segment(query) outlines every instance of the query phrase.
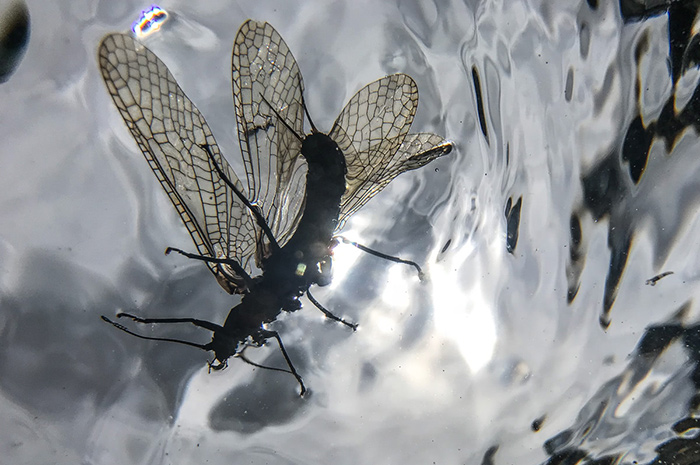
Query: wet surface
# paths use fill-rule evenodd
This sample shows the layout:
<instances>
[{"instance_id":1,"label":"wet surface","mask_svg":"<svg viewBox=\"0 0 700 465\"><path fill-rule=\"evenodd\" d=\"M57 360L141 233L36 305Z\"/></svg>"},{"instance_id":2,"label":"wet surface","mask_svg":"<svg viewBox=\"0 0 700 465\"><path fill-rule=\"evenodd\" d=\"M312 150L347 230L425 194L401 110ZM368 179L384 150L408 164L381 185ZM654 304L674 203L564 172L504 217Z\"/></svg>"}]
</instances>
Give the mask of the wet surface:
<instances>
[{"instance_id":1,"label":"wet surface","mask_svg":"<svg viewBox=\"0 0 700 465\"><path fill-rule=\"evenodd\" d=\"M362 5L276 2L258 6L213 1L206 11L179 0L165 5L169 19L144 41L167 65L206 118L233 170L243 174L231 92L231 48L237 28L248 17L271 22L291 46L304 77L306 102L318 128L328 131L341 106L365 83L397 71L414 77L422 100L412 129L445 135L457 144L450 157L398 178L349 220L342 235L375 249L421 263L428 277L420 282L414 270L369 256L343 243L335 251L333 284L311 291L329 310L360 325L356 333L323 317L311 304L274 322L311 391L301 400L293 377L232 361L226 371L208 373L206 354L187 347L132 339L101 321L98 315L129 311L151 316L194 316L220 322L238 301L220 288L205 266L162 251L167 247L193 248L191 240L114 108L97 69L97 46L105 33L128 30L147 5L136 2L27 3L32 33L23 59L0 89L2 157L0 212L0 451L14 463L261 463L690 464L698 461L697 412L700 405L698 313L695 297L700 289L699 151L697 2L472 2L405 2ZM246 353L256 362L284 367L278 348L273 344ZM165 336L207 342L208 336L191 327L167 328Z\"/></svg>"}]
</instances>

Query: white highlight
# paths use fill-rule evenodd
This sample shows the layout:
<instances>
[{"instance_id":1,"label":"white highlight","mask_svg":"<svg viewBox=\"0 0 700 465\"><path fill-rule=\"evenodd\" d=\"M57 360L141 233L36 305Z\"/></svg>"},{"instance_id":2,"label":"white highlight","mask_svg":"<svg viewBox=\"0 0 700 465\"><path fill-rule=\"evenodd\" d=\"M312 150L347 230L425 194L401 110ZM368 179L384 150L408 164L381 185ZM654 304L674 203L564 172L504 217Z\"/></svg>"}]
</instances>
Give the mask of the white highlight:
<instances>
[{"instance_id":1,"label":"white highlight","mask_svg":"<svg viewBox=\"0 0 700 465\"><path fill-rule=\"evenodd\" d=\"M433 293L434 316L436 331L444 337L454 342L468 365L473 374L478 372L490 361L494 354L496 339L496 324L492 310L492 304L485 297L481 283L477 278L471 281L472 286L468 287L459 273L455 273L451 263L465 263L460 257L455 257L449 262L432 266L430 271Z\"/></svg>"},{"instance_id":2,"label":"white highlight","mask_svg":"<svg viewBox=\"0 0 700 465\"><path fill-rule=\"evenodd\" d=\"M332 260L333 270L333 279L331 283L327 288L331 290L336 289L345 279L362 252L354 246L342 243L339 243L333 250L333 256Z\"/></svg>"}]
</instances>

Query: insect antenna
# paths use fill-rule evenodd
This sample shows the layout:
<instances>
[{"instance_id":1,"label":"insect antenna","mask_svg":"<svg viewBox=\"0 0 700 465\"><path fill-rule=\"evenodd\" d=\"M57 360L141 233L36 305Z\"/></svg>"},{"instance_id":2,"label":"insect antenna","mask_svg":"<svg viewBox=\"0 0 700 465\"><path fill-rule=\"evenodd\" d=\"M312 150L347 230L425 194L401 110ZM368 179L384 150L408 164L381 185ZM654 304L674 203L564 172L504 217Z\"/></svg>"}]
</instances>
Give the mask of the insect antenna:
<instances>
[{"instance_id":1,"label":"insect antenna","mask_svg":"<svg viewBox=\"0 0 700 465\"><path fill-rule=\"evenodd\" d=\"M299 141L303 141L304 137L296 132L278 112L265 98L261 93L260 95L261 99L267 104L270 109L277 117L278 121L280 121Z\"/></svg>"},{"instance_id":2,"label":"insect antenna","mask_svg":"<svg viewBox=\"0 0 700 465\"><path fill-rule=\"evenodd\" d=\"M307 107L305 103L305 99L302 93L301 98L302 102L301 103L307 118L308 119L312 129L312 133L317 133L318 131L314 124Z\"/></svg>"},{"instance_id":3,"label":"insect antenna","mask_svg":"<svg viewBox=\"0 0 700 465\"><path fill-rule=\"evenodd\" d=\"M226 185L230 187L241 201L251 212L254 216L257 223L263 231L274 249L279 251L280 247L276 240L265 219L258 208L252 205L250 201L243 194L228 178L214 158L214 156L209 147L209 144L203 144L199 146L206 151L215 169Z\"/></svg>"},{"instance_id":4,"label":"insect antenna","mask_svg":"<svg viewBox=\"0 0 700 465\"><path fill-rule=\"evenodd\" d=\"M353 324L348 322L343 319L338 317L324 307L314 298L307 289L307 296L312 303L328 318L343 324L349 327L354 331L357 331L358 324Z\"/></svg>"},{"instance_id":5,"label":"insect antenna","mask_svg":"<svg viewBox=\"0 0 700 465\"><path fill-rule=\"evenodd\" d=\"M209 344L200 344L188 341L170 338L154 337L141 335L130 330L124 326L118 323L114 322L105 316L101 316L102 320L112 325L118 329L138 338L142 339L158 341L170 342L177 343L194 347L207 351L210 351Z\"/></svg>"}]
</instances>

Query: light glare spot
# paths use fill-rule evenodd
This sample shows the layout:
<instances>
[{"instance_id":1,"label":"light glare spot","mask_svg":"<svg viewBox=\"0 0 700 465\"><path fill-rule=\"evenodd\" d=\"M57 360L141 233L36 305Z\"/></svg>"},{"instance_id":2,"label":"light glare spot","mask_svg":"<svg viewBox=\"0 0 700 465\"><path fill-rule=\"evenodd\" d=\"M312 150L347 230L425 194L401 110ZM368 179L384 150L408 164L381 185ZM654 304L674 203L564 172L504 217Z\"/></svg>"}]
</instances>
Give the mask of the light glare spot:
<instances>
[{"instance_id":1,"label":"light glare spot","mask_svg":"<svg viewBox=\"0 0 700 465\"><path fill-rule=\"evenodd\" d=\"M339 243L333 250L332 264L333 274L333 279L331 283L328 287L331 290L335 289L341 285L359 257L362 252L355 247L347 244Z\"/></svg>"},{"instance_id":2,"label":"light glare spot","mask_svg":"<svg viewBox=\"0 0 700 465\"><path fill-rule=\"evenodd\" d=\"M432 265L431 270L431 282L434 288L433 292L435 323L437 331L455 343L471 371L475 373L484 367L493 357L496 341L496 325L490 303L485 298L479 281L475 279L473 288L466 291L462 283L457 281L457 273L450 273L450 266Z\"/></svg>"},{"instance_id":3,"label":"light glare spot","mask_svg":"<svg viewBox=\"0 0 700 465\"><path fill-rule=\"evenodd\" d=\"M139 18L132 26L132 30L138 38L143 38L159 30L162 25L168 20L168 13L157 5L153 5L147 10L143 10Z\"/></svg>"},{"instance_id":4,"label":"light glare spot","mask_svg":"<svg viewBox=\"0 0 700 465\"><path fill-rule=\"evenodd\" d=\"M406 273L408 266L401 264L396 264L391 266L387 273L387 281L381 296L382 300L385 304L390 305L394 308L406 309L409 304L409 286L415 286L417 279L412 280L408 278Z\"/></svg>"}]
</instances>

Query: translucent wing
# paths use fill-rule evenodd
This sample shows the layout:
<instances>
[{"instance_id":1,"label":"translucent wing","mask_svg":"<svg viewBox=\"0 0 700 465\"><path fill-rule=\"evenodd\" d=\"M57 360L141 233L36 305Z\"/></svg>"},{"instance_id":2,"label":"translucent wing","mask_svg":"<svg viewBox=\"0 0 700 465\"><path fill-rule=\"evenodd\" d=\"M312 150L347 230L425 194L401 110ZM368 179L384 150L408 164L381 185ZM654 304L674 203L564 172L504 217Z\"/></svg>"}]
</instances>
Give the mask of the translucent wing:
<instances>
[{"instance_id":1,"label":"translucent wing","mask_svg":"<svg viewBox=\"0 0 700 465\"><path fill-rule=\"evenodd\" d=\"M418 93L416 84L410 76L403 74L394 74L370 83L355 94L342 111L329 134L336 142L345 156L347 168L346 191L342 198L338 229L342 228L345 221L398 175L405 171L419 168L434 159L451 151L452 144L439 136L427 133L408 134L418 104Z\"/></svg>"},{"instance_id":2,"label":"translucent wing","mask_svg":"<svg viewBox=\"0 0 700 465\"><path fill-rule=\"evenodd\" d=\"M153 171L180 215L200 253L207 256L236 259L246 271L251 272L257 229L249 211L219 177L209 156L210 152L218 165L234 184L242 190L242 185L227 162L221 155L210 129L199 111L181 89L164 63L145 47L124 34L111 34L104 38L99 48L99 64L103 78L115 104ZM220 284L229 292L243 292L246 284L228 266L207 263Z\"/></svg>"},{"instance_id":3,"label":"translucent wing","mask_svg":"<svg viewBox=\"0 0 700 465\"><path fill-rule=\"evenodd\" d=\"M435 134L429 133L416 133L405 136L404 140L393 155L388 151L379 149L369 156L382 160L374 170L368 170L364 175L354 178L352 192L349 188L341 200L341 209L337 230L341 229L348 218L385 187L390 181L403 172L416 169L443 155L449 154L453 146L451 142Z\"/></svg>"},{"instance_id":4,"label":"translucent wing","mask_svg":"<svg viewBox=\"0 0 700 465\"><path fill-rule=\"evenodd\" d=\"M233 95L237 117L240 145L248 180L248 195L250 200L259 207L278 243L283 246L295 231L302 214L304 200L306 163L300 155L301 142L297 136L303 136L304 113L302 101L303 81L297 63L287 45L277 31L268 23L249 20L241 26L234 42L232 64ZM261 237L258 261L269 253L265 237Z\"/></svg>"}]
</instances>

